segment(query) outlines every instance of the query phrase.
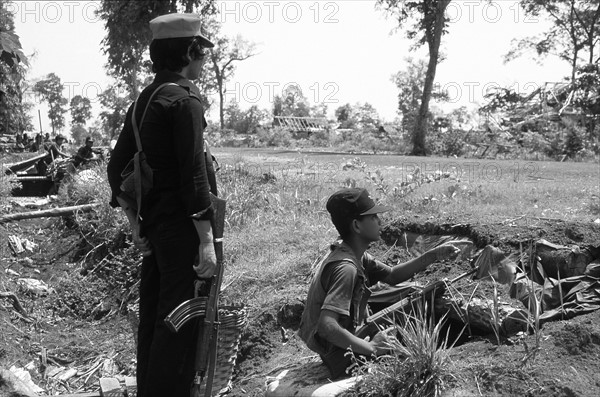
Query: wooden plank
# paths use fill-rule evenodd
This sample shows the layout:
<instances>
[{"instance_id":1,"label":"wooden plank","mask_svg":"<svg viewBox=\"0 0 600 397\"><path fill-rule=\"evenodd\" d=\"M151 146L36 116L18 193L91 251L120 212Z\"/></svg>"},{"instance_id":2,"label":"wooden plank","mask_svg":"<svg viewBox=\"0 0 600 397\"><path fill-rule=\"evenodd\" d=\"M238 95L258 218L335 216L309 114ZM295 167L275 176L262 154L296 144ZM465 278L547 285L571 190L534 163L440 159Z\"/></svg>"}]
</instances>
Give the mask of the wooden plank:
<instances>
[{"instance_id":1,"label":"wooden plank","mask_svg":"<svg viewBox=\"0 0 600 397\"><path fill-rule=\"evenodd\" d=\"M124 397L124 393L120 383L116 378L100 378L99 383L100 381L101 397Z\"/></svg>"},{"instance_id":2,"label":"wooden plank","mask_svg":"<svg viewBox=\"0 0 600 397\"><path fill-rule=\"evenodd\" d=\"M55 395L52 396L48 395L43 395L39 397L102 397L99 390L98 392L77 393L73 394L62 394L57 396Z\"/></svg>"}]
</instances>

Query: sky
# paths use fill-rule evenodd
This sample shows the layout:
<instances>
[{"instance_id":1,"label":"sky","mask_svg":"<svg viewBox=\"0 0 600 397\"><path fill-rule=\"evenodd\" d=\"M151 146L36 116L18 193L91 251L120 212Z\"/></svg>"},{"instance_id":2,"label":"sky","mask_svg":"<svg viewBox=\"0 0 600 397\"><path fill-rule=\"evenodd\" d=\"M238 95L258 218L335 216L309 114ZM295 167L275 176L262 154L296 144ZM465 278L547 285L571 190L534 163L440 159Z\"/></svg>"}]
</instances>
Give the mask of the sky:
<instances>
[{"instance_id":1,"label":"sky","mask_svg":"<svg viewBox=\"0 0 600 397\"><path fill-rule=\"evenodd\" d=\"M311 104L326 102L330 118L335 109L347 103L371 103L385 121L392 121L397 115L397 89L391 77L406 66L406 57L428 59L426 46L414 50L402 31L394 31L397 22L376 8L374 0L316 1L228 1L218 1L223 34L232 37L238 35L256 44L256 56L237 64L235 75L226 85L226 101L237 100L243 110L254 104L264 109L271 109L274 95L281 95L289 85L297 85ZM447 110L461 106L474 108L485 103L482 95L492 86L509 86L521 93L526 93L547 82L559 81L569 73L569 65L550 56L540 64L526 56L505 65L502 58L510 48L512 39L541 34L548 22L527 18L514 0L483 2L453 0L447 11L450 22L447 34L443 36L441 50L446 59L437 66L436 89L448 91L450 102L442 106ZM104 70L106 60L100 45L105 33L103 21L93 13L100 7L97 1L13 1L10 6L15 18L15 28L26 54L33 54L28 77L32 82L54 71L65 84L64 96L69 100L77 94L87 97L92 101L94 118L101 109L96 96L112 82ZM44 132L49 129L46 104L35 104L33 111L35 128L39 129L38 108ZM207 116L212 121L218 121L218 102Z\"/></svg>"}]
</instances>

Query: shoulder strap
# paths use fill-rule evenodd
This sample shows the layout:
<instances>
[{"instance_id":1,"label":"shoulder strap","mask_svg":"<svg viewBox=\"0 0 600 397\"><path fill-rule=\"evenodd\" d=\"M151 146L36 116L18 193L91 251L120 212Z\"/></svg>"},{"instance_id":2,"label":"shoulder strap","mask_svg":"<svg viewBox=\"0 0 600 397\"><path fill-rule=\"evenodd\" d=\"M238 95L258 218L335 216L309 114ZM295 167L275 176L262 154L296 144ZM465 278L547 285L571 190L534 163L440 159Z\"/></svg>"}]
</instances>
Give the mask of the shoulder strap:
<instances>
[{"instance_id":1,"label":"shoulder strap","mask_svg":"<svg viewBox=\"0 0 600 397\"><path fill-rule=\"evenodd\" d=\"M140 134L137 123L136 118L136 111L139 100L139 98L135 101L132 116L132 125L136 141L136 145L139 153L142 151L142 147L141 143ZM179 86L175 83L167 82L169 83L164 83L160 85L155 89L151 95L148 100L140 121L140 126L142 125L147 111L150 104L152 100L155 95L159 91L164 87L170 85Z\"/></svg>"}]
</instances>

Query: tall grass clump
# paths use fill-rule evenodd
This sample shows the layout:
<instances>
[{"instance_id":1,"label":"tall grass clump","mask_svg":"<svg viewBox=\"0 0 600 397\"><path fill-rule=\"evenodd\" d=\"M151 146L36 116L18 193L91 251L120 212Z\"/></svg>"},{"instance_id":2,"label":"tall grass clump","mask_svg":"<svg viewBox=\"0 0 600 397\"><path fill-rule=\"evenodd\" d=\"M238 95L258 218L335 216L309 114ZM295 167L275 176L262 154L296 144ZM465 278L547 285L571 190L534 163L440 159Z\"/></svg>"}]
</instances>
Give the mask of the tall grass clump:
<instances>
[{"instance_id":1,"label":"tall grass clump","mask_svg":"<svg viewBox=\"0 0 600 397\"><path fill-rule=\"evenodd\" d=\"M407 314L404 324L396 326L398 339L391 339L391 349L393 353L387 356L383 356L376 362L367 364L357 370L357 375L363 375L362 380L344 396L348 397L382 397L386 396L403 397L432 397L440 395L450 375L448 369L449 356L448 335L444 339L441 333L445 316L435 324L431 316L427 317L426 310L418 310L413 314Z\"/></svg>"},{"instance_id":2,"label":"tall grass clump","mask_svg":"<svg viewBox=\"0 0 600 397\"><path fill-rule=\"evenodd\" d=\"M120 209L115 209L110 206L111 192L106 171L106 163L103 162L88 168L66 178L59 189L59 199L62 205L77 205L95 203L101 204L89 213L74 213L72 226L78 229L82 236L89 245L95 249L102 247L114 249L124 248L125 236L129 234L129 225L126 218Z\"/></svg>"},{"instance_id":3,"label":"tall grass clump","mask_svg":"<svg viewBox=\"0 0 600 397\"><path fill-rule=\"evenodd\" d=\"M20 182L17 181L16 176L12 175L0 175L0 206L5 205L8 201L8 199L11 195L13 189L20 187Z\"/></svg>"},{"instance_id":4,"label":"tall grass clump","mask_svg":"<svg viewBox=\"0 0 600 397\"><path fill-rule=\"evenodd\" d=\"M238 157L221 164L221 170L217 173L219 196L227 201L224 249L225 269L224 283L227 297L238 302L249 302L250 310L268 307L281 298L281 288L286 288L291 278L304 276L325 242L331 242L336 236L325 208L325 199L338 187L327 183L325 173L313 173L310 164L280 161L276 163L266 160Z\"/></svg>"}]
</instances>

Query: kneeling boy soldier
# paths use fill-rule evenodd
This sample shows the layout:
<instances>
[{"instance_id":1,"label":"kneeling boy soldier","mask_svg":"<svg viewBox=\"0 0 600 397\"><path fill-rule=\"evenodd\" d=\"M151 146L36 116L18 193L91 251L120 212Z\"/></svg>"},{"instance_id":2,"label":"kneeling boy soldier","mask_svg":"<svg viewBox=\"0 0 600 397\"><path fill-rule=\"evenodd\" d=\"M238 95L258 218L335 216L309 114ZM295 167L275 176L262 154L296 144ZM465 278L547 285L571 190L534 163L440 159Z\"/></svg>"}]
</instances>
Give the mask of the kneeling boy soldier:
<instances>
[{"instance_id":1,"label":"kneeling boy soldier","mask_svg":"<svg viewBox=\"0 0 600 397\"><path fill-rule=\"evenodd\" d=\"M423 270L438 258L455 257L461 250L450 244L441 245L412 260L391 267L375 259L369 254L365 252L371 243L379 240L381 224L377 214L391 210L391 208L378 205L371 199L366 189L352 188L336 192L328 200L326 207L342 240L332 245L330 254L321 262L312 280L300 326L299 335L309 348L319 354L334 379L341 377L351 363L351 358L345 354L347 349L351 348L353 353L369 357L383 354L389 350L388 334L390 330L376 334L370 341L355 336L354 332L363 323L367 316L367 300L371 294L370 287L380 281L393 285L408 280L415 274Z\"/></svg>"}]
</instances>

